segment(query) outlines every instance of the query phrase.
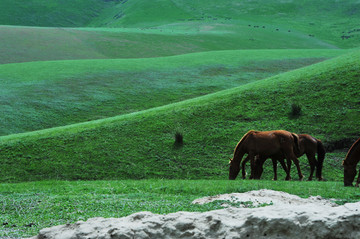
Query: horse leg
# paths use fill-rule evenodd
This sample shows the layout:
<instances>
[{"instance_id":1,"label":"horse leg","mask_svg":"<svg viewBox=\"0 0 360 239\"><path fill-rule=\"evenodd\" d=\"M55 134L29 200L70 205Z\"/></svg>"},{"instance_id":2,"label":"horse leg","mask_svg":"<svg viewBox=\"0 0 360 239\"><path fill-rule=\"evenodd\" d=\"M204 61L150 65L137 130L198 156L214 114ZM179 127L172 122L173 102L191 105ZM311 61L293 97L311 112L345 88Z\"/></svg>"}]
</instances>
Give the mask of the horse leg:
<instances>
[{"instance_id":1,"label":"horse leg","mask_svg":"<svg viewBox=\"0 0 360 239\"><path fill-rule=\"evenodd\" d=\"M301 172L300 166L299 165L299 161L294 154L294 157L292 159L294 162L297 168L299 179L301 181L302 181L304 177L302 173Z\"/></svg>"},{"instance_id":2,"label":"horse leg","mask_svg":"<svg viewBox=\"0 0 360 239\"><path fill-rule=\"evenodd\" d=\"M292 149L293 148L288 148L285 153L286 158L288 161L288 169L289 175L287 176L290 176L291 164L291 159L294 162L297 168L299 178L300 182L303 178L303 173L302 175L301 170L299 165L299 161L295 155Z\"/></svg>"},{"instance_id":3,"label":"horse leg","mask_svg":"<svg viewBox=\"0 0 360 239\"><path fill-rule=\"evenodd\" d=\"M358 187L360 183L360 170L359 168L359 173L356 184L355 186Z\"/></svg>"},{"instance_id":4,"label":"horse leg","mask_svg":"<svg viewBox=\"0 0 360 239\"><path fill-rule=\"evenodd\" d=\"M285 163L285 161L283 157L280 157L276 159L280 162L280 163L284 171L288 174L288 169ZM290 163L291 165L291 160ZM290 175L289 176L290 178Z\"/></svg>"},{"instance_id":5,"label":"horse leg","mask_svg":"<svg viewBox=\"0 0 360 239\"><path fill-rule=\"evenodd\" d=\"M246 163L250 160L249 155L242 161L242 178L245 179L246 177L246 172L245 167Z\"/></svg>"},{"instance_id":6,"label":"horse leg","mask_svg":"<svg viewBox=\"0 0 360 239\"><path fill-rule=\"evenodd\" d=\"M259 155L258 154L255 158L255 160L254 179L260 179L263 172L263 165L267 158L266 157L262 157Z\"/></svg>"},{"instance_id":7,"label":"horse leg","mask_svg":"<svg viewBox=\"0 0 360 239\"><path fill-rule=\"evenodd\" d=\"M288 170L287 166L286 166L284 158L283 159L282 157L277 159L280 163L284 171L287 172Z\"/></svg>"},{"instance_id":8,"label":"horse leg","mask_svg":"<svg viewBox=\"0 0 360 239\"><path fill-rule=\"evenodd\" d=\"M287 162L287 168L286 175L287 173L285 180L289 181L290 179L291 181L291 174L290 176L291 168L291 163L292 163L291 159L286 158Z\"/></svg>"},{"instance_id":9,"label":"horse leg","mask_svg":"<svg viewBox=\"0 0 360 239\"><path fill-rule=\"evenodd\" d=\"M308 179L308 181L311 181L313 176L313 174L315 170L315 166L317 165L317 161L315 157L315 154L306 154L307 156L310 167L310 175Z\"/></svg>"},{"instance_id":10,"label":"horse leg","mask_svg":"<svg viewBox=\"0 0 360 239\"><path fill-rule=\"evenodd\" d=\"M251 170L250 179L254 179L254 175L256 174L255 170L256 170L255 154L253 152L249 152L248 156L250 161Z\"/></svg>"},{"instance_id":11,"label":"horse leg","mask_svg":"<svg viewBox=\"0 0 360 239\"><path fill-rule=\"evenodd\" d=\"M270 158L272 159L273 167L274 176L273 180L276 181L277 179L277 159L275 158Z\"/></svg>"}]
</instances>

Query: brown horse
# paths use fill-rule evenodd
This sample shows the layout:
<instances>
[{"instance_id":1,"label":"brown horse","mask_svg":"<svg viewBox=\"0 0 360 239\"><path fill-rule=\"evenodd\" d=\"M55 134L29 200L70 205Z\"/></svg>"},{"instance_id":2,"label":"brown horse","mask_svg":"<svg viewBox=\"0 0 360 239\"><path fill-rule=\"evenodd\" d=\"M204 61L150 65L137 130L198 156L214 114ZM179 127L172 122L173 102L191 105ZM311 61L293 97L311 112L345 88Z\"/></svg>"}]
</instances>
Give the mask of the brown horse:
<instances>
[{"instance_id":1,"label":"brown horse","mask_svg":"<svg viewBox=\"0 0 360 239\"><path fill-rule=\"evenodd\" d=\"M294 161L298 171L299 179L302 180L303 176L301 170L299 166L299 162L294 152L294 148L299 149L299 140L297 135L284 130L266 131L255 131L251 130L244 135L235 148L234 153L233 159L230 160L229 177L230 180L235 180L240 170L240 164L244 155L247 153L248 155L248 159L251 163L252 172L255 165L255 156L260 155L267 158L278 154L282 153L289 162ZM242 177L245 178L245 164L243 161L242 166ZM290 170L287 170L287 175L286 179L290 181Z\"/></svg>"},{"instance_id":2,"label":"brown horse","mask_svg":"<svg viewBox=\"0 0 360 239\"><path fill-rule=\"evenodd\" d=\"M295 151L295 153L298 158L305 154L307 155L308 161L310 165L310 175L308 179L310 182L312 179L316 167L316 177L319 181L323 180L322 175L322 171L323 163L325 156L325 149L321 141L307 134L299 134L299 145L300 147L299 151ZM263 171L263 165L266 159L268 159L260 155L257 157L255 169L253 176L254 179L260 179L261 175ZM274 175L274 180L277 180L277 161L279 161L286 172L287 170L284 160L285 158L283 154L279 154L271 157L273 165ZM318 159L316 159L316 154L317 152ZM288 164L289 166L289 161ZM291 166L291 161L290 164Z\"/></svg>"},{"instance_id":3,"label":"brown horse","mask_svg":"<svg viewBox=\"0 0 360 239\"><path fill-rule=\"evenodd\" d=\"M356 174L356 166L357 164L360 160L360 137L351 147L348 152L343 162L344 170L344 186L353 186L352 183L354 181ZM360 171L359 169L359 174L357 179L356 186L359 186L360 180Z\"/></svg>"}]
</instances>

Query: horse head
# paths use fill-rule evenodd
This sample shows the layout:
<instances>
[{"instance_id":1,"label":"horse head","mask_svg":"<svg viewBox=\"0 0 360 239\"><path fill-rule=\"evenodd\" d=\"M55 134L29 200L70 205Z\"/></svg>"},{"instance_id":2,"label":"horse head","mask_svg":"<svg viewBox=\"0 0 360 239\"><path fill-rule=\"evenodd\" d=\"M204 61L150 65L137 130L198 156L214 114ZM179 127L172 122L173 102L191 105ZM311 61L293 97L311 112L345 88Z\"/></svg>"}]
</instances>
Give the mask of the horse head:
<instances>
[{"instance_id":1,"label":"horse head","mask_svg":"<svg viewBox=\"0 0 360 239\"><path fill-rule=\"evenodd\" d=\"M356 165L351 165L347 164L345 160L343 161L344 171L344 186L353 186L353 184L352 184L355 178L356 174Z\"/></svg>"},{"instance_id":2,"label":"horse head","mask_svg":"<svg viewBox=\"0 0 360 239\"><path fill-rule=\"evenodd\" d=\"M233 159L230 159L229 164L230 165L229 170L229 180L235 180L237 176L240 171L240 165L235 163Z\"/></svg>"}]
</instances>

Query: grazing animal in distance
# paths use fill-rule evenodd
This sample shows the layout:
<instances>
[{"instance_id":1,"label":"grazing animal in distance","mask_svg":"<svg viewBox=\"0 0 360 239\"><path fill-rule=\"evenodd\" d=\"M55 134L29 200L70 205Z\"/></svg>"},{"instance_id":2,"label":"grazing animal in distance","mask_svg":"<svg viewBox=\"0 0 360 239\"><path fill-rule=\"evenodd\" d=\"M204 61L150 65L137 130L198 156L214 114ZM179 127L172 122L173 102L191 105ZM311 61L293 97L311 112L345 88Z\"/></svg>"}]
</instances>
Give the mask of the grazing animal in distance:
<instances>
[{"instance_id":1,"label":"grazing animal in distance","mask_svg":"<svg viewBox=\"0 0 360 239\"><path fill-rule=\"evenodd\" d=\"M232 180L236 179L237 176L240 171L240 164L244 155L248 154L247 158L251 163L251 168L253 172L255 164L255 156L260 155L263 157L270 157L282 153L289 162L294 161L298 171L299 179L302 180L303 178L299 164L299 162L295 154L294 149L295 147L299 151L299 139L297 135L290 132L284 130L262 131L258 131L250 130L240 140L235 148L233 157L230 161L229 174L229 179ZM242 163L242 176L244 179L246 174L245 169L245 159ZM290 180L290 170L287 170L286 180Z\"/></svg>"},{"instance_id":2,"label":"grazing animal in distance","mask_svg":"<svg viewBox=\"0 0 360 239\"><path fill-rule=\"evenodd\" d=\"M351 147L348 152L343 162L344 170L344 186L353 186L352 184L355 178L356 174L356 167L357 165L360 160L360 137ZM355 186L358 187L360 182L360 169L356 184Z\"/></svg>"},{"instance_id":3,"label":"grazing animal in distance","mask_svg":"<svg viewBox=\"0 0 360 239\"><path fill-rule=\"evenodd\" d=\"M295 153L298 158L305 154L307 156L310 167L310 175L308 179L310 182L312 179L316 167L316 177L319 181L323 181L322 172L323 164L326 152L324 146L321 141L307 134L298 134L299 138L299 151L295 151ZM277 180L277 161L279 161L286 173L287 169L284 160L285 158L283 154L278 154L271 157L273 165L274 175L274 180ZM260 179L261 175L263 171L263 165L267 158L265 158L258 154L257 158L253 176L254 179ZM316 153L318 157L316 158Z\"/></svg>"}]
</instances>

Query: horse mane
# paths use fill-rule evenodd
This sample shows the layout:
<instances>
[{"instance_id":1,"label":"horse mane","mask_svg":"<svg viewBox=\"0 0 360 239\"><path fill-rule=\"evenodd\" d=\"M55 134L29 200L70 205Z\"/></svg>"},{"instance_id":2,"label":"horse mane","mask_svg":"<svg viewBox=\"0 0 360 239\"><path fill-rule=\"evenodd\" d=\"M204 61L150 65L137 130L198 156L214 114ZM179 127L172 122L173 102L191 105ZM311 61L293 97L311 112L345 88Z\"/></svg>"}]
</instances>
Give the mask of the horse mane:
<instances>
[{"instance_id":1,"label":"horse mane","mask_svg":"<svg viewBox=\"0 0 360 239\"><path fill-rule=\"evenodd\" d=\"M254 130L249 130L240 140L236 146L234 152L234 158L235 156L235 155L238 149L243 142L248 136L248 135L257 131ZM232 161L234 159L233 157Z\"/></svg>"},{"instance_id":2,"label":"horse mane","mask_svg":"<svg viewBox=\"0 0 360 239\"><path fill-rule=\"evenodd\" d=\"M358 144L360 144L360 137L359 139L355 141L355 142L350 148L345 158L342 163L342 165L345 165L347 163L347 159L350 158L351 154L352 156L353 150L356 146L357 147Z\"/></svg>"}]
</instances>

